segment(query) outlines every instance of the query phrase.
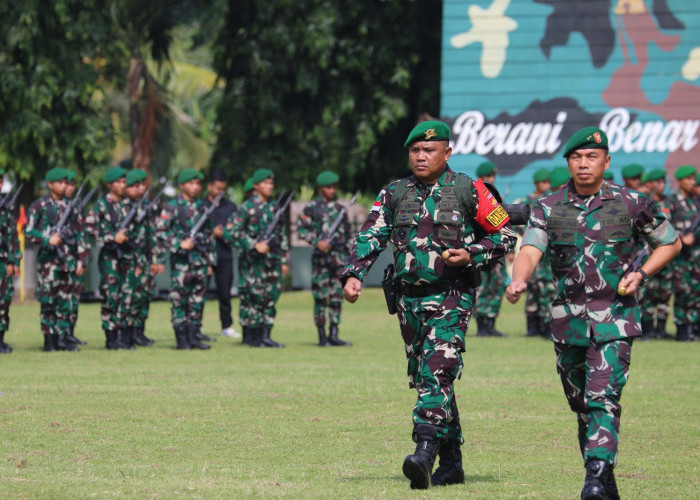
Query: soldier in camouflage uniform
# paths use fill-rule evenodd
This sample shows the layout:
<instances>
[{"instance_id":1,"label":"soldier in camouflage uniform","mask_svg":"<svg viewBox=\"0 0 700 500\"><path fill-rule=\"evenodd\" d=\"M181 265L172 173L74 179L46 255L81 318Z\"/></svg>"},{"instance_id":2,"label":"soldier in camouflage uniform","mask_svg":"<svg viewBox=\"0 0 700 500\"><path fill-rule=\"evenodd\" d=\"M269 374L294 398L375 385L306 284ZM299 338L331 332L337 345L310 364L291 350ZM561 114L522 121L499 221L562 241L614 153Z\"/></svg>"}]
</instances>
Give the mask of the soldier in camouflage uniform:
<instances>
[{"instance_id":1,"label":"soldier in camouflage uniform","mask_svg":"<svg viewBox=\"0 0 700 500\"><path fill-rule=\"evenodd\" d=\"M337 279L337 273L347 263L348 245L352 235L349 221L342 205L336 201L337 185L339 177L335 172L325 171L317 176L316 180L320 195L316 200L305 207L298 221L298 229L299 237L313 246L312 261L312 293L314 300L314 321L318 331L319 346L348 346L351 344L338 338L338 332L343 296L342 287ZM334 235L328 235L328 231L343 212L343 217ZM328 310L329 331L326 336L326 310ZM330 237L334 238L332 242L328 242Z\"/></svg>"},{"instance_id":2,"label":"soldier in camouflage uniform","mask_svg":"<svg viewBox=\"0 0 700 500\"><path fill-rule=\"evenodd\" d=\"M520 252L513 266L513 280L507 290L507 299L514 304L527 287L526 282L545 253L549 256L556 283L557 294L551 309L551 329L557 360L557 367L569 405L577 415L579 448L586 465L586 474L581 499L619 498L612 468L616 465L621 412L620 399L622 390L628 379L632 339L640 336L640 311L634 292L681 250L678 236L654 202L641 193L603 181L603 174L610 164L607 136L599 128L587 127L575 133L564 148L572 180L560 190L539 200L533 209ZM632 268L642 237L654 249L648 261L638 269Z\"/></svg>"},{"instance_id":3,"label":"soldier in camouflage uniform","mask_svg":"<svg viewBox=\"0 0 700 500\"><path fill-rule=\"evenodd\" d=\"M344 283L344 296L351 304L358 300L362 287L362 280L383 249L393 244L396 272L394 284L398 299L387 299L389 306L396 308L408 363L408 383L419 392L413 412L413 439L417 444L415 453L405 458L402 471L411 481L411 488L424 489L430 486L464 483L461 448L463 440L453 383L461 376L466 332L474 303L474 271L493 260L501 258L514 248L516 239L506 212L482 182L454 172L446 165L451 153L448 125L438 121L425 121L416 126L405 141L413 174L382 189L372 207L368 218L356 236L348 263L339 276ZM432 468L437 454L441 463L431 478Z\"/></svg>"},{"instance_id":4,"label":"soldier in camouflage uniform","mask_svg":"<svg viewBox=\"0 0 700 500\"><path fill-rule=\"evenodd\" d=\"M72 210L64 198L69 171L61 168L53 168L47 172L45 179L49 190L49 195L35 200L29 208L28 221L25 230L28 242L37 248L37 297L40 303L41 329L44 339L44 351L50 352L59 350L76 351L80 349L66 339L71 327L70 320L71 304L75 280L71 278L71 273L81 276L85 270L79 257L87 252L80 229L71 213L64 226L57 230L56 226L64 213L69 214L66 210Z\"/></svg>"},{"instance_id":5,"label":"soldier in camouflage uniform","mask_svg":"<svg viewBox=\"0 0 700 500\"><path fill-rule=\"evenodd\" d=\"M675 260L673 264L673 276L675 296L674 305L674 320L676 327L676 341L692 341L696 339L695 330L700 321L700 245L700 229L691 230L692 223L700 214L700 207L693 193L696 181L696 168L687 165L678 168L674 174L678 182L678 191L668 201L671 217L671 222L680 235L683 245L683 250Z\"/></svg>"},{"instance_id":6,"label":"soldier in camouflage uniform","mask_svg":"<svg viewBox=\"0 0 700 500\"><path fill-rule=\"evenodd\" d=\"M644 166L637 164L629 164L622 168L621 173L625 187L636 190L640 190L642 183L642 177L644 173Z\"/></svg>"},{"instance_id":7,"label":"soldier in camouflage uniform","mask_svg":"<svg viewBox=\"0 0 700 500\"><path fill-rule=\"evenodd\" d=\"M249 345L252 341L250 334L250 325L249 318L253 317L255 312L251 310L250 292L247 283L245 273L239 272L238 283L239 309L239 319L242 329L242 343ZM252 178L248 178L245 182L243 187L244 195L244 201L248 200L252 198L255 190L252 182ZM239 270L243 268L241 264L241 260L239 257Z\"/></svg>"},{"instance_id":8,"label":"soldier in camouflage uniform","mask_svg":"<svg viewBox=\"0 0 700 500\"><path fill-rule=\"evenodd\" d=\"M495 328L495 322L498 315L508 279L506 266L505 259L497 259L482 267L481 272L481 285L477 287L474 313L477 323L477 337L503 337L507 336ZM476 176L484 182L494 185L497 171L496 166L490 160L482 163L477 167Z\"/></svg>"},{"instance_id":9,"label":"soldier in camouflage uniform","mask_svg":"<svg viewBox=\"0 0 700 500\"><path fill-rule=\"evenodd\" d=\"M195 238L190 236L190 232L201 218L206 210L203 201L198 197L202 190L202 173L192 168L186 168L178 175L177 182L181 193L164 206L159 222L159 231L162 239L161 244L170 252L170 289L171 319L178 349L210 349L209 345L204 343L201 331L207 282L212 273L212 266L216 265L216 257L211 222L207 220Z\"/></svg>"},{"instance_id":10,"label":"soldier in camouflage uniform","mask_svg":"<svg viewBox=\"0 0 700 500\"><path fill-rule=\"evenodd\" d=\"M4 337L9 328L9 310L14 292L14 280L20 277L20 263L22 256L19 244L14 214L14 206L9 205L11 193L9 192L0 199L4 204L0 210L0 262L0 354L11 353L13 349L5 341ZM5 172L0 168L0 189L2 186Z\"/></svg>"},{"instance_id":11,"label":"soldier in camouflage uniform","mask_svg":"<svg viewBox=\"0 0 700 500\"><path fill-rule=\"evenodd\" d=\"M270 199L274 190L274 173L268 169L258 169L251 178L256 193L242 204L229 222L224 233L224 239L241 251L239 258L239 268L247 271L240 276L246 281L248 312L246 319L247 325L244 335L250 339L249 344L254 347L284 347L284 345L271 339L270 335L276 315L276 303L280 296L282 278L288 273L289 245L283 221L278 224L269 241L259 241L273 218L277 207ZM242 310L241 321L244 326Z\"/></svg>"}]
</instances>

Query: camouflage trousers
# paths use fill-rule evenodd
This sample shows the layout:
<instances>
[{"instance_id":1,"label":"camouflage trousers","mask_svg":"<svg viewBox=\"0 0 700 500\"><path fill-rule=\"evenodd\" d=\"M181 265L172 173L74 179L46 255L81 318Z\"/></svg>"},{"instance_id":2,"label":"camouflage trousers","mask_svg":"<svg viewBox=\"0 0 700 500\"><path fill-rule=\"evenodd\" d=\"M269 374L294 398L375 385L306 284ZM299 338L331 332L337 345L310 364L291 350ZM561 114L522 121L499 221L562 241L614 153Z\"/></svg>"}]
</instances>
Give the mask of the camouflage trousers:
<instances>
[{"instance_id":1,"label":"camouflage trousers","mask_svg":"<svg viewBox=\"0 0 700 500\"><path fill-rule=\"evenodd\" d=\"M71 276L73 272L49 262L42 262L37 265L37 298L40 303L40 322L42 334L63 334L67 333L72 323L70 318L72 301L74 296L74 281Z\"/></svg>"},{"instance_id":2,"label":"camouflage trousers","mask_svg":"<svg viewBox=\"0 0 700 500\"><path fill-rule=\"evenodd\" d=\"M478 317L483 318L497 318L503 297L505 293L507 278L507 273L504 259L499 259L492 264L481 271L481 285L477 288L474 314Z\"/></svg>"},{"instance_id":3,"label":"camouflage trousers","mask_svg":"<svg viewBox=\"0 0 700 500\"><path fill-rule=\"evenodd\" d=\"M464 339L470 318L474 296L455 292L450 292L422 298L400 297L397 306L400 328L405 347L408 364L407 372L409 387L417 389L418 395L412 416L414 426L418 424L429 424L436 427L438 438L463 443L461 426L456 404L453 382L461 377L463 366Z\"/></svg>"},{"instance_id":4,"label":"camouflage trousers","mask_svg":"<svg viewBox=\"0 0 700 500\"><path fill-rule=\"evenodd\" d=\"M14 276L7 273L7 262L0 262L0 332L6 332L9 328L9 324L10 320L9 315L9 310L14 292Z\"/></svg>"},{"instance_id":5,"label":"camouflage trousers","mask_svg":"<svg viewBox=\"0 0 700 500\"><path fill-rule=\"evenodd\" d=\"M122 306L122 316L127 327L143 327L148 313L151 276L149 263L142 260L134 259L127 269L125 278L122 284L122 293L124 298Z\"/></svg>"},{"instance_id":6,"label":"camouflage trousers","mask_svg":"<svg viewBox=\"0 0 700 500\"><path fill-rule=\"evenodd\" d=\"M673 263L673 289L675 294L674 305L674 321L676 325L693 324L700 322L700 265L697 258L692 258L682 253L678 255Z\"/></svg>"},{"instance_id":7,"label":"camouflage trousers","mask_svg":"<svg viewBox=\"0 0 700 500\"><path fill-rule=\"evenodd\" d=\"M531 316L545 318L546 322L549 323L549 313L551 305L554 300L556 293L551 270L545 267L549 264L540 262L531 277L527 283L525 310L526 316Z\"/></svg>"},{"instance_id":8,"label":"camouflage trousers","mask_svg":"<svg viewBox=\"0 0 700 500\"><path fill-rule=\"evenodd\" d=\"M72 292L70 304L70 311L69 316L71 325L75 325L77 322L80 296L83 290L82 277L78 276L75 272L70 272L70 279L72 283Z\"/></svg>"},{"instance_id":9,"label":"camouflage trousers","mask_svg":"<svg viewBox=\"0 0 700 500\"><path fill-rule=\"evenodd\" d=\"M599 344L593 342L587 347L555 343L554 347L557 358L557 367L570 408L577 414L579 446L585 462L590 459L599 459L615 465L617 461L621 408L620 401L622 390L628 379L632 343L632 339L623 339Z\"/></svg>"},{"instance_id":10,"label":"camouflage trousers","mask_svg":"<svg viewBox=\"0 0 700 500\"><path fill-rule=\"evenodd\" d=\"M245 311L243 307L243 299L241 299L241 324L255 328L264 326L273 328L276 315L276 304L281 293L282 278L281 273L281 261L274 259L268 259L256 256L243 259L243 268L239 264L239 269L247 269L247 273L241 273L245 286L243 287L246 292L245 301Z\"/></svg>"},{"instance_id":11,"label":"camouflage trousers","mask_svg":"<svg viewBox=\"0 0 700 500\"><path fill-rule=\"evenodd\" d=\"M124 259L117 259L116 253L108 252L103 249L98 258L98 266L100 278L100 293L102 298L101 307L101 323L103 331L113 331L119 329L123 324L124 298L122 293L122 289L124 278L128 265L128 261Z\"/></svg>"},{"instance_id":12,"label":"camouflage trousers","mask_svg":"<svg viewBox=\"0 0 700 500\"><path fill-rule=\"evenodd\" d=\"M343 298L343 288L341 282L336 278L338 270L343 267L335 265L335 262L329 262L326 254L319 255L314 254L312 258L312 273L311 288L314 301L314 322L317 327L324 327L326 323L326 310L328 313L328 323L332 325L339 325Z\"/></svg>"},{"instance_id":13,"label":"camouflage trousers","mask_svg":"<svg viewBox=\"0 0 700 500\"><path fill-rule=\"evenodd\" d=\"M665 322L670 313L670 300L673 293L673 275L670 267L666 266L659 273L655 274L645 286L641 288L638 296L642 318L651 319L656 318Z\"/></svg>"},{"instance_id":14,"label":"camouflage trousers","mask_svg":"<svg viewBox=\"0 0 700 500\"><path fill-rule=\"evenodd\" d=\"M171 280L169 297L171 302L171 320L174 328L186 324L201 327L208 279L206 265L190 265L187 259L171 255Z\"/></svg>"}]
</instances>

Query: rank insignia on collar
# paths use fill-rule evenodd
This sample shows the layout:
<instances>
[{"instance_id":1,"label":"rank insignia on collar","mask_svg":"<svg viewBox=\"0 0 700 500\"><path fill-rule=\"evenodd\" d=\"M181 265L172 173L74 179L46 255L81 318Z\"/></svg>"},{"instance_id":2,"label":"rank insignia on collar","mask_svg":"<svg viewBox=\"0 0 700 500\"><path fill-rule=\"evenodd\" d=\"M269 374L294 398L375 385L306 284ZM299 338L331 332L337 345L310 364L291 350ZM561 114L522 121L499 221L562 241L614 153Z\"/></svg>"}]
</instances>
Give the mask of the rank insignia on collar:
<instances>
[{"instance_id":1,"label":"rank insignia on collar","mask_svg":"<svg viewBox=\"0 0 700 500\"><path fill-rule=\"evenodd\" d=\"M434 129L427 129L425 133L425 140L428 140L436 136L437 135Z\"/></svg>"}]
</instances>

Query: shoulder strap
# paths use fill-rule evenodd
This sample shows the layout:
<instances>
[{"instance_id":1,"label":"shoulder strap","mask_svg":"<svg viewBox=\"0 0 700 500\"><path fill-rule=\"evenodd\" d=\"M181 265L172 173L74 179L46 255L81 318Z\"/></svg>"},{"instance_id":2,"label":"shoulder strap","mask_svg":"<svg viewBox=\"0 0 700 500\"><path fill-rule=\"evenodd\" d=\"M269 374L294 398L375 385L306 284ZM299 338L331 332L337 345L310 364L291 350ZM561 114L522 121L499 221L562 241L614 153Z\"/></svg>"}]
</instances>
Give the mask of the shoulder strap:
<instances>
[{"instance_id":1,"label":"shoulder strap","mask_svg":"<svg viewBox=\"0 0 700 500\"><path fill-rule=\"evenodd\" d=\"M471 178L463 174L455 173L455 190L459 201L462 207L464 216L471 215L474 211L474 203L472 193L473 190L472 185L473 183Z\"/></svg>"},{"instance_id":2,"label":"shoulder strap","mask_svg":"<svg viewBox=\"0 0 700 500\"><path fill-rule=\"evenodd\" d=\"M390 207L393 214L396 210L396 209L408 190L408 183L411 177L407 177L398 181L394 190L391 198Z\"/></svg>"}]
</instances>

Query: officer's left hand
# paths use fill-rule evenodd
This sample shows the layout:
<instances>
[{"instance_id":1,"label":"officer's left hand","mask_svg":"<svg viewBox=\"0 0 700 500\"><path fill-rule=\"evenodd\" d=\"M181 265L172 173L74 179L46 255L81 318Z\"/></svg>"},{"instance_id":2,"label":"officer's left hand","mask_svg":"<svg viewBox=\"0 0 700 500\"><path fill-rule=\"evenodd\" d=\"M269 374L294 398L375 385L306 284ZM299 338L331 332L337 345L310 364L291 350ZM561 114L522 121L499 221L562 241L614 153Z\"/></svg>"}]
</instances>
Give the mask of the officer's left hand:
<instances>
[{"instance_id":1,"label":"officer's left hand","mask_svg":"<svg viewBox=\"0 0 700 500\"><path fill-rule=\"evenodd\" d=\"M443 253L443 258L446 264L450 267L462 267L467 266L471 262L471 258L469 254L466 249L462 248L448 248ZM445 252L449 252L449 257L445 259Z\"/></svg>"},{"instance_id":2,"label":"officer's left hand","mask_svg":"<svg viewBox=\"0 0 700 500\"><path fill-rule=\"evenodd\" d=\"M285 264L281 266L281 269L282 277L284 277L288 274L290 269L289 265L287 265Z\"/></svg>"}]
</instances>

